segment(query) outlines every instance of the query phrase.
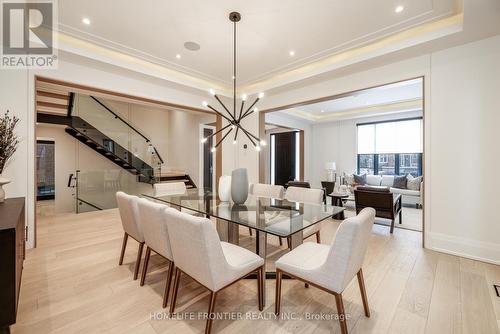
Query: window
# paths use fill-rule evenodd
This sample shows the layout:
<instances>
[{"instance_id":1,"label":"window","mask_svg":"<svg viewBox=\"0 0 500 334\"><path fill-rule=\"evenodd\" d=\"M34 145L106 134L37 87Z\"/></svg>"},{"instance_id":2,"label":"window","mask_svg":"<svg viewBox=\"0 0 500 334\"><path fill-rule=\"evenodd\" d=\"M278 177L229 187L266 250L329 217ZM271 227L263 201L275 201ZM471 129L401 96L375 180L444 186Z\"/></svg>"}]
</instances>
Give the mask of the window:
<instances>
[{"instance_id":1,"label":"window","mask_svg":"<svg viewBox=\"0 0 500 334\"><path fill-rule=\"evenodd\" d=\"M375 169L374 164L374 155L364 154L360 154L362 155L358 155L358 174L368 174L370 175L374 174Z\"/></svg>"},{"instance_id":2,"label":"window","mask_svg":"<svg viewBox=\"0 0 500 334\"><path fill-rule=\"evenodd\" d=\"M358 174L395 175L411 174L417 176L422 174L422 118L362 124L357 125L358 170Z\"/></svg>"},{"instance_id":3,"label":"window","mask_svg":"<svg viewBox=\"0 0 500 334\"><path fill-rule=\"evenodd\" d=\"M54 141L42 140L37 140L37 153L36 157L37 179L37 200L55 199L55 145Z\"/></svg>"}]
</instances>

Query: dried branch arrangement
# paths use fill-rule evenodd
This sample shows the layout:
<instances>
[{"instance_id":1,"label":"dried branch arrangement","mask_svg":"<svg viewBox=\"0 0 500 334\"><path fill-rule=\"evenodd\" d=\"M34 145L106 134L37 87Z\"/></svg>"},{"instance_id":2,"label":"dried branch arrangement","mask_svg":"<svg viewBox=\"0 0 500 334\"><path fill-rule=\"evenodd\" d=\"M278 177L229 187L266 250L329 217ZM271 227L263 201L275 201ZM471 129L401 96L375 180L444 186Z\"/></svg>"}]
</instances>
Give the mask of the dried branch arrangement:
<instances>
[{"instance_id":1,"label":"dried branch arrangement","mask_svg":"<svg viewBox=\"0 0 500 334\"><path fill-rule=\"evenodd\" d=\"M0 174L2 173L9 159L12 157L16 150L19 143L18 137L14 131L17 124L19 120L16 116L10 117L8 110L2 117L0 114Z\"/></svg>"}]
</instances>

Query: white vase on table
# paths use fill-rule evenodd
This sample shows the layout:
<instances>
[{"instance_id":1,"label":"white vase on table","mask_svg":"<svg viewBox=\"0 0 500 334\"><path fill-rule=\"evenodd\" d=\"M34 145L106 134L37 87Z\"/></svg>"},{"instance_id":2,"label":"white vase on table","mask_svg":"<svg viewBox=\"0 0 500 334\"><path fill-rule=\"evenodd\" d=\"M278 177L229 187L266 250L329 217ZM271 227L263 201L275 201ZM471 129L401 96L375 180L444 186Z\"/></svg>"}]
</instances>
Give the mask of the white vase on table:
<instances>
[{"instance_id":1,"label":"white vase on table","mask_svg":"<svg viewBox=\"0 0 500 334\"><path fill-rule=\"evenodd\" d=\"M5 192L3 188L3 185L7 184L11 182L9 179L4 178L0 176L0 203L3 203L5 199Z\"/></svg>"}]
</instances>

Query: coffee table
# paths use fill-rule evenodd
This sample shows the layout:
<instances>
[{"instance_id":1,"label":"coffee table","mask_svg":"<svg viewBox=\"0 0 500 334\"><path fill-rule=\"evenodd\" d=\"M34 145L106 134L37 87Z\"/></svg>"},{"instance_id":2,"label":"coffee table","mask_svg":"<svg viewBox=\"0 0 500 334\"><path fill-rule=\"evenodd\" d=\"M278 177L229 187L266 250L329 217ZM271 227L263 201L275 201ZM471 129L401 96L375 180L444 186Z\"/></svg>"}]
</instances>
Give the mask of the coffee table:
<instances>
[{"instance_id":1,"label":"coffee table","mask_svg":"<svg viewBox=\"0 0 500 334\"><path fill-rule=\"evenodd\" d=\"M333 192L329 194L326 196L331 197L331 205L334 206L339 207L343 207L343 200L347 199L351 196L350 195L349 193L343 193ZM339 220L344 220L345 218L344 211L341 211L341 212L333 214L331 218Z\"/></svg>"}]
</instances>

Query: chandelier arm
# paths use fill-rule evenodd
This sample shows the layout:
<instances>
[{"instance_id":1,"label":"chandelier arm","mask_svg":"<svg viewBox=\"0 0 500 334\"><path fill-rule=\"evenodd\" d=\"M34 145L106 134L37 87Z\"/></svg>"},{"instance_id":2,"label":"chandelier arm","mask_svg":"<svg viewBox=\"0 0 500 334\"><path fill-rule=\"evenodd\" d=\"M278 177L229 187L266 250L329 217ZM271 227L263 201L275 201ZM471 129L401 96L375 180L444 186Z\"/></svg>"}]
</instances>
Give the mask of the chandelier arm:
<instances>
[{"instance_id":1,"label":"chandelier arm","mask_svg":"<svg viewBox=\"0 0 500 334\"><path fill-rule=\"evenodd\" d=\"M241 104L241 106L238 119L238 124L241 119L243 108L245 103L244 99Z\"/></svg>"},{"instance_id":2,"label":"chandelier arm","mask_svg":"<svg viewBox=\"0 0 500 334\"><path fill-rule=\"evenodd\" d=\"M240 127L245 135L246 135L251 142L255 147L257 146L253 139L249 135L244 129Z\"/></svg>"},{"instance_id":3,"label":"chandelier arm","mask_svg":"<svg viewBox=\"0 0 500 334\"><path fill-rule=\"evenodd\" d=\"M207 139L207 140L216 135L222 131L226 129L232 125L233 124L229 124L225 126L214 133L206 137L205 139Z\"/></svg>"},{"instance_id":4,"label":"chandelier arm","mask_svg":"<svg viewBox=\"0 0 500 334\"><path fill-rule=\"evenodd\" d=\"M256 110L254 109L253 108L250 112L246 113L241 117L239 121L240 121L249 116Z\"/></svg>"},{"instance_id":5,"label":"chandelier arm","mask_svg":"<svg viewBox=\"0 0 500 334\"><path fill-rule=\"evenodd\" d=\"M247 133L246 134L251 136L260 143L260 138L258 138L258 137L254 135L250 132L244 129L243 127L239 126L237 127L240 128L241 128L243 132Z\"/></svg>"},{"instance_id":6,"label":"chandelier arm","mask_svg":"<svg viewBox=\"0 0 500 334\"><path fill-rule=\"evenodd\" d=\"M236 141L237 140L238 132L240 128L240 127L238 124L235 132L234 141Z\"/></svg>"},{"instance_id":7,"label":"chandelier arm","mask_svg":"<svg viewBox=\"0 0 500 334\"><path fill-rule=\"evenodd\" d=\"M216 99L222 106L225 110L230 116L233 120L232 122L236 122L236 120L232 113L231 113L220 99L217 95L214 95L214 96Z\"/></svg>"},{"instance_id":8,"label":"chandelier arm","mask_svg":"<svg viewBox=\"0 0 500 334\"><path fill-rule=\"evenodd\" d=\"M232 127L217 143L215 146L216 149L224 140L231 132L232 131Z\"/></svg>"},{"instance_id":9,"label":"chandelier arm","mask_svg":"<svg viewBox=\"0 0 500 334\"><path fill-rule=\"evenodd\" d=\"M250 112L255 105L255 104L261 99L257 97L255 101L250 105L242 117L245 117L246 114Z\"/></svg>"},{"instance_id":10,"label":"chandelier arm","mask_svg":"<svg viewBox=\"0 0 500 334\"><path fill-rule=\"evenodd\" d=\"M231 120L223 114L211 106L209 105L207 105L207 107L214 111L217 114L224 118L231 124L235 123L233 122L235 121Z\"/></svg>"}]
</instances>

